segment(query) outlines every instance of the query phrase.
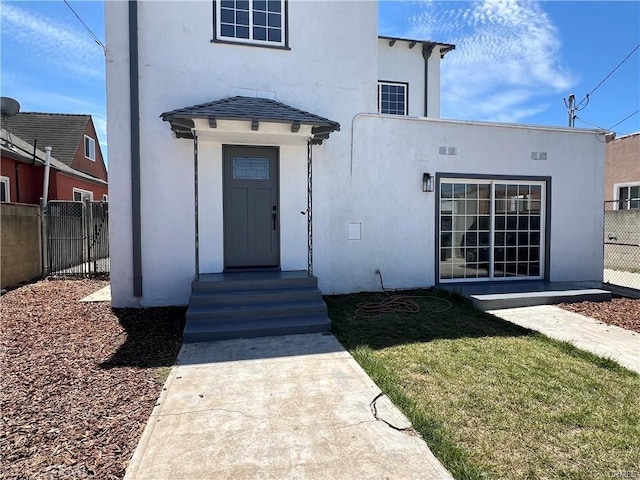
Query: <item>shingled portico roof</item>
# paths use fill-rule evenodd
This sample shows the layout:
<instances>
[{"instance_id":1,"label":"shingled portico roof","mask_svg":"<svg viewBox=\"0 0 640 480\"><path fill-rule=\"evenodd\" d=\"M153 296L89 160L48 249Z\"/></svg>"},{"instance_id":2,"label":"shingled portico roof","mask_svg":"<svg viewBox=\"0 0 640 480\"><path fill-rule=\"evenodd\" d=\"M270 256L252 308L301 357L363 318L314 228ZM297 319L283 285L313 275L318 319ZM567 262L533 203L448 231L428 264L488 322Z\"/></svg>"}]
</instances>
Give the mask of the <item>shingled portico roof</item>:
<instances>
[{"instance_id":1,"label":"shingled portico roof","mask_svg":"<svg viewBox=\"0 0 640 480\"><path fill-rule=\"evenodd\" d=\"M174 110L160 114L163 121L168 121L177 138L193 138L192 128L194 128L193 118L209 119L210 128L216 128L216 120L243 120L252 122L252 130L258 130L260 121L269 122L291 124L291 132L298 132L301 125L311 126L312 142L318 144L329 137L330 133L340 130L340 124L315 114L298 109L271 99L254 97L234 96L212 102Z\"/></svg>"}]
</instances>

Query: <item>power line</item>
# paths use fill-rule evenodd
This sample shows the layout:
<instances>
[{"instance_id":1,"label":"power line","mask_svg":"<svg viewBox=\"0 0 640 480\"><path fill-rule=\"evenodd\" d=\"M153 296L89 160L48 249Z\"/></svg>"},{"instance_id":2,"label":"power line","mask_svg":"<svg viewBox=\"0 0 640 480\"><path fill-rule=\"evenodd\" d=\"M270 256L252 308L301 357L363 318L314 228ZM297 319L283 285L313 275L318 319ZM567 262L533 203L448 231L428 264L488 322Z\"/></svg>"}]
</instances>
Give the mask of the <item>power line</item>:
<instances>
[{"instance_id":1,"label":"power line","mask_svg":"<svg viewBox=\"0 0 640 480\"><path fill-rule=\"evenodd\" d=\"M587 94L584 99L580 101L576 108L580 107L586 100L588 103L590 95L594 93L617 69L625 63L632 54L640 48L640 44L638 44L604 79L594 88Z\"/></svg>"},{"instance_id":2,"label":"power line","mask_svg":"<svg viewBox=\"0 0 640 480\"><path fill-rule=\"evenodd\" d=\"M626 117L622 120L618 122L609 128L608 130L610 130L622 123L626 121L626 120L639 113L640 111L640 109L637 110Z\"/></svg>"},{"instance_id":3,"label":"power line","mask_svg":"<svg viewBox=\"0 0 640 480\"><path fill-rule=\"evenodd\" d=\"M609 132L615 127L621 124L633 116L639 113L640 113L640 109L638 109L610 127L608 128L604 128L598 125L596 125L587 121L586 121L577 115L575 115L575 118L588 125L598 129L601 130Z\"/></svg>"},{"instance_id":4,"label":"power line","mask_svg":"<svg viewBox=\"0 0 640 480\"><path fill-rule=\"evenodd\" d=\"M577 115L575 115L575 118L588 125L598 129L600 130L607 131L607 129L586 121Z\"/></svg>"},{"instance_id":5,"label":"power line","mask_svg":"<svg viewBox=\"0 0 640 480\"><path fill-rule=\"evenodd\" d=\"M103 51L107 51L105 46L98 38L82 19L78 14L71 6L68 2L67 0L63 0L64 2L73 13L84 26L98 45L102 47Z\"/></svg>"}]
</instances>

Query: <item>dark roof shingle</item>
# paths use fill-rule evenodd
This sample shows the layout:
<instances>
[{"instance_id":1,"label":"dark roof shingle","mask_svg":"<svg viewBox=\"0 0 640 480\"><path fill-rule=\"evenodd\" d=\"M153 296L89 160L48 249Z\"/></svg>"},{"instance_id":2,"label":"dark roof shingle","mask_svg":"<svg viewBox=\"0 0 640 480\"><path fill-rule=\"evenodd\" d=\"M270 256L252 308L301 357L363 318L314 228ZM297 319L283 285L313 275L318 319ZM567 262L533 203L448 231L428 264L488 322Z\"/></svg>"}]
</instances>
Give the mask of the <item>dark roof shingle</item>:
<instances>
[{"instance_id":1,"label":"dark roof shingle","mask_svg":"<svg viewBox=\"0 0 640 480\"><path fill-rule=\"evenodd\" d=\"M67 165L71 166L78 149L82 144L87 124L90 119L90 115L41 113L31 112L21 112L7 119L6 126L7 130L31 144L37 143L37 147L43 150L45 146L51 146L53 155L60 161Z\"/></svg>"},{"instance_id":2,"label":"dark roof shingle","mask_svg":"<svg viewBox=\"0 0 640 480\"><path fill-rule=\"evenodd\" d=\"M178 109L161 114L162 121L168 121L178 138L192 138L193 118L204 118L212 120L252 120L282 123L286 123L312 126L312 133L314 137L314 143L320 143L329 136L331 132L340 130L339 123L309 112L304 111L271 99L251 97L235 96L211 102Z\"/></svg>"}]
</instances>

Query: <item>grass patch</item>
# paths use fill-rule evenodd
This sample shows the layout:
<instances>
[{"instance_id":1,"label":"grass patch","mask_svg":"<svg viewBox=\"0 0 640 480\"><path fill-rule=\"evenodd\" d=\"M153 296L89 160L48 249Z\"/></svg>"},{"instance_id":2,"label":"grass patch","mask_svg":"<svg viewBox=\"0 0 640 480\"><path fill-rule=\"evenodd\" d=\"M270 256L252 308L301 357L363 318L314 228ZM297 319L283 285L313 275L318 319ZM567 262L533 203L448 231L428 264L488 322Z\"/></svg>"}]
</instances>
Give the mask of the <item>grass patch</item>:
<instances>
[{"instance_id":1,"label":"grass patch","mask_svg":"<svg viewBox=\"0 0 640 480\"><path fill-rule=\"evenodd\" d=\"M440 293L417 291L420 312L416 314L386 314L378 318L362 319L354 315L357 303L383 300L383 293L325 297L335 334L378 385L407 416L445 466L459 479L537 479L552 478L585 479L635 478L640 476L640 377L610 361L582 351L565 342L559 342L474 309L467 303ZM444 300L452 301L451 308L443 312Z\"/></svg>"}]
</instances>

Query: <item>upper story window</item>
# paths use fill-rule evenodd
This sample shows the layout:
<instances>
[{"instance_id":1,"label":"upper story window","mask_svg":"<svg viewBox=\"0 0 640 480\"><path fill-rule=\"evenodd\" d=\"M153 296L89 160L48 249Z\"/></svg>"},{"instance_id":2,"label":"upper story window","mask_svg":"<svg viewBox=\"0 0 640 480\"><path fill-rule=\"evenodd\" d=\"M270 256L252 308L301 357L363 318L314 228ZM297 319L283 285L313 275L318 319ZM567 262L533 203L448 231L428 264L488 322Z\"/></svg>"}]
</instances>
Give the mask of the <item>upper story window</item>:
<instances>
[{"instance_id":1,"label":"upper story window","mask_svg":"<svg viewBox=\"0 0 640 480\"><path fill-rule=\"evenodd\" d=\"M378 110L381 114L404 115L408 115L408 84L406 83L379 81L378 84Z\"/></svg>"},{"instance_id":2,"label":"upper story window","mask_svg":"<svg viewBox=\"0 0 640 480\"><path fill-rule=\"evenodd\" d=\"M219 0L214 3L215 27L215 40L268 46L286 47L286 4L285 0Z\"/></svg>"},{"instance_id":3,"label":"upper story window","mask_svg":"<svg viewBox=\"0 0 640 480\"><path fill-rule=\"evenodd\" d=\"M85 158L87 158L93 161L95 161L95 140L89 136L85 135L84 138L84 154Z\"/></svg>"},{"instance_id":4,"label":"upper story window","mask_svg":"<svg viewBox=\"0 0 640 480\"><path fill-rule=\"evenodd\" d=\"M617 189L618 209L640 209L640 184L634 184L630 185L618 186Z\"/></svg>"}]
</instances>

